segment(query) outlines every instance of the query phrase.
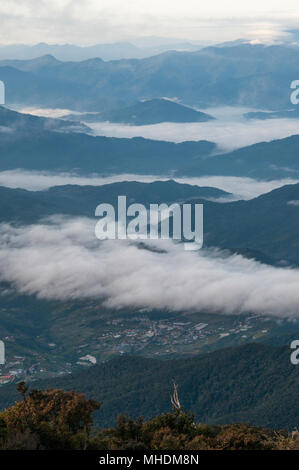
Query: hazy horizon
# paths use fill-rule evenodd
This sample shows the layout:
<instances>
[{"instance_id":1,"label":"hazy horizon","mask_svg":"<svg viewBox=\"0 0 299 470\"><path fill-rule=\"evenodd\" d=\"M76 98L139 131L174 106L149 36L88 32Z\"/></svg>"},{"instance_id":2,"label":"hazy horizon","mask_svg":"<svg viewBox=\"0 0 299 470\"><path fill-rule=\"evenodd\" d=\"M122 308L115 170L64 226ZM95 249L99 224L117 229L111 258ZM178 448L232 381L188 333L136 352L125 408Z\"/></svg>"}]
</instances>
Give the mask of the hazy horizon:
<instances>
[{"instance_id":1,"label":"hazy horizon","mask_svg":"<svg viewBox=\"0 0 299 470\"><path fill-rule=\"evenodd\" d=\"M260 2L253 0L250 4L238 3L231 0L213 0L208 3L202 4L194 0L188 0L183 3L176 0L162 2L155 0L149 3L144 0L131 0L125 3L118 0L102 0L100 3L92 0L55 0L50 3L43 0L37 3L32 0L1 1L0 10L2 21L2 30L5 44L33 44L43 42L59 44L68 43L83 45L139 40L141 45L143 38L154 36L172 39L199 41L228 41L240 38L267 41L288 36L287 30L299 27L299 15L296 11L297 3L293 0L286 0L282 7L280 1L276 0Z\"/></svg>"}]
</instances>

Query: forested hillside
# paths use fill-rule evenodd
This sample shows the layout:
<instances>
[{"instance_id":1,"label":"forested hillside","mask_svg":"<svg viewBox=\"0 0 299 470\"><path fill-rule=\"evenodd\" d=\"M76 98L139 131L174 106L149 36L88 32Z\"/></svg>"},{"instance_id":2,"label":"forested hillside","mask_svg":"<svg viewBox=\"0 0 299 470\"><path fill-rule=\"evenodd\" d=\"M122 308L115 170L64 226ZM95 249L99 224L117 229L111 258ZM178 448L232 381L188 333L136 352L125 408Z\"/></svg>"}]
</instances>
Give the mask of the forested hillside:
<instances>
[{"instance_id":1,"label":"forested hillside","mask_svg":"<svg viewBox=\"0 0 299 470\"><path fill-rule=\"evenodd\" d=\"M290 349L286 347L272 347L259 344L249 344L244 346L226 349L186 359L165 360L147 359L140 357L127 356L94 366L83 372L49 380L44 380L32 383L31 388L61 388L85 393L88 398L102 401L102 407L95 415L95 422L101 427L114 425L119 414L124 413L136 419L140 414L148 419L169 409L169 399L174 379L178 385L180 400L183 406L195 414L196 420L210 424L225 424L235 422L248 422L253 425L269 426L276 429L285 428L291 430L298 426L299 403L297 398L299 383L299 368L290 363ZM14 384L0 389L0 403L2 409L14 403L17 396Z\"/></svg>"}]
</instances>

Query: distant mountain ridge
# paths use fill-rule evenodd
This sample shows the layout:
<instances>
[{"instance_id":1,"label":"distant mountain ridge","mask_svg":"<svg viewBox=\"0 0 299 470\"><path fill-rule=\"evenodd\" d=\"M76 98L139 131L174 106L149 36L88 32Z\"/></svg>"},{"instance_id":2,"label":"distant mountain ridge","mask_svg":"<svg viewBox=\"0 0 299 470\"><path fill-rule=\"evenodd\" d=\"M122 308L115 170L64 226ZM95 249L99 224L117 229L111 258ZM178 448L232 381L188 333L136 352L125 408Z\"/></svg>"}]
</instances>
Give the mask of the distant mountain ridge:
<instances>
[{"instance_id":1,"label":"distant mountain ridge","mask_svg":"<svg viewBox=\"0 0 299 470\"><path fill-rule=\"evenodd\" d=\"M21 189L12 189L0 187L0 197L1 201L0 212L0 221L16 221L24 223L34 223L42 218L55 214L59 214L94 217L95 208L101 203L110 203L117 207L117 199L119 195L127 195L128 204L135 202L147 205L154 203L167 203L182 202L197 198L210 198L215 199L228 197L230 193L211 187L203 187L180 184L170 180L168 181L156 181L151 183L127 182L112 183L101 186L82 186L70 185L53 187L47 190L39 191L29 191Z\"/></svg>"},{"instance_id":2,"label":"distant mountain ridge","mask_svg":"<svg viewBox=\"0 0 299 470\"><path fill-rule=\"evenodd\" d=\"M46 60L42 57L31 60L0 60L0 79L6 82L8 104L18 103L56 107L86 111L105 111L131 105L137 101L165 97L171 98L176 97L183 103L200 108L228 105L248 106L263 109L286 109L290 103L290 84L299 73L299 48L280 45L269 46L248 44L239 44L228 47L208 47L195 52L185 51L171 51L143 59L126 59L106 62L98 58L85 60L80 62L62 62L48 55Z\"/></svg>"},{"instance_id":3,"label":"distant mountain ridge","mask_svg":"<svg viewBox=\"0 0 299 470\"><path fill-rule=\"evenodd\" d=\"M120 42L97 44L89 46L79 46L72 44L54 44L40 43L33 45L20 44L4 45L0 45L0 59L14 59L29 60L47 54L54 55L58 60L67 61L77 61L84 60L95 57L99 57L105 60L116 60L134 58L143 58L158 54L168 50L197 50L204 46L208 42L196 43L174 39L162 40L158 38L154 39L148 38L148 40L141 41L139 40L137 45L132 42Z\"/></svg>"},{"instance_id":4,"label":"distant mountain ridge","mask_svg":"<svg viewBox=\"0 0 299 470\"><path fill-rule=\"evenodd\" d=\"M56 119L53 118L39 117L29 114L21 113L11 110L3 106L0 106L0 126L7 129L7 131L16 132L20 135L46 131L56 131L79 132L86 132L90 129L84 124L76 121Z\"/></svg>"},{"instance_id":5,"label":"distant mountain ridge","mask_svg":"<svg viewBox=\"0 0 299 470\"><path fill-rule=\"evenodd\" d=\"M221 203L213 202L208 199L226 198L228 194L215 188L201 187L180 184L173 181L157 182L150 183L126 182L108 184L98 187L92 186L79 186L71 185L55 187L45 191L28 191L20 189L12 189L0 187L0 196L1 200L0 215L0 221L16 221L20 223L36 223L39 219L55 214L59 214L94 217L94 211L97 205L103 202L107 202L117 206L117 197L121 194L127 194L128 203L137 202L147 206L151 203L173 202L204 203L204 247L216 247L229 250L268 264L281 265L289 264L299 266L299 243L298 239L299 225L299 184L288 185L270 192L252 200ZM298 201L298 206L293 202Z\"/></svg>"},{"instance_id":6,"label":"distant mountain ridge","mask_svg":"<svg viewBox=\"0 0 299 470\"><path fill-rule=\"evenodd\" d=\"M213 116L193 109L170 100L162 99L153 99L139 102L130 106L101 113L84 114L77 115L77 119L89 122L109 121L111 122L128 124L140 126L145 125L156 124L164 122L175 122L179 123L198 122L206 122L215 119ZM64 117L71 120L76 119L75 114Z\"/></svg>"},{"instance_id":7,"label":"distant mountain ridge","mask_svg":"<svg viewBox=\"0 0 299 470\"><path fill-rule=\"evenodd\" d=\"M97 173L105 174L110 173L143 173L168 174L177 168L184 166L187 162L199 157L211 155L216 149L216 144L206 141L177 143L161 141L156 141L142 138L122 139L88 135L88 127L83 124L59 119L44 118L18 113L0 107L0 129L10 125L12 133L2 129L0 144L0 170L19 168L56 171L78 171L84 174ZM71 129L85 132L79 133L69 132ZM68 130L68 132L57 132L57 130Z\"/></svg>"},{"instance_id":8,"label":"distant mountain ridge","mask_svg":"<svg viewBox=\"0 0 299 470\"><path fill-rule=\"evenodd\" d=\"M69 171L87 175L96 173L104 175L131 173L136 174L154 174L162 176L201 176L206 175L239 176L266 179L296 178L299 173L299 135L294 135L283 139L257 143L222 155L214 142L204 141L188 141L177 143L139 138L118 138L88 135L88 128L80 123L49 119L20 114L0 108L0 130L2 128L0 144L0 171L21 168L28 170L49 171ZM9 125L19 132L4 132ZM22 122L22 132L16 126ZM71 133L82 129L84 133ZM68 132L52 132L58 130L67 130Z\"/></svg>"},{"instance_id":9,"label":"distant mountain ridge","mask_svg":"<svg viewBox=\"0 0 299 470\"><path fill-rule=\"evenodd\" d=\"M299 229L299 207L291 203L299 199L299 183L282 187L248 201L239 201L222 204L204 201L205 214L204 225L204 236L206 245L230 249L234 252L238 252L263 262L268 262L272 259L272 264L282 265L287 264L299 266L299 242L297 234Z\"/></svg>"},{"instance_id":10,"label":"distant mountain ridge","mask_svg":"<svg viewBox=\"0 0 299 470\"><path fill-rule=\"evenodd\" d=\"M298 119L299 117L299 111L297 107L293 107L293 108L285 110L269 112L250 112L245 114L244 116L249 119L260 119L258 120L274 119L293 118Z\"/></svg>"}]
</instances>

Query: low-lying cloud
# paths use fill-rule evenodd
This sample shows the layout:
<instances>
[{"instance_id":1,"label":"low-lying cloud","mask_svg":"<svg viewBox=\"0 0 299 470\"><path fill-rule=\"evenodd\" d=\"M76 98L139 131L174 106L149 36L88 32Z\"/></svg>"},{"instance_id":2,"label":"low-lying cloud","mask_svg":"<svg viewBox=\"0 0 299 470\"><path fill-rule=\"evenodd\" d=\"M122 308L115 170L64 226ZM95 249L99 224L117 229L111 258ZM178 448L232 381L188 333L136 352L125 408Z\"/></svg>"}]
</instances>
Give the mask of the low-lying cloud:
<instances>
[{"instance_id":1,"label":"low-lying cloud","mask_svg":"<svg viewBox=\"0 0 299 470\"><path fill-rule=\"evenodd\" d=\"M109 308L117 309L122 308L163 309L174 311L200 311L227 314L239 314L245 312L252 312L280 317L299 317L299 270L266 266L238 255L226 256L219 251L186 252L181 245L166 240L148 242L148 250L131 241L109 240L102 242L96 239L94 233L95 221L87 218L69 218L56 217L32 226L15 226L8 224L0 224L0 281L10 282L20 293L33 294L40 298L62 300L95 298ZM161 252L152 249L158 247L165 251Z\"/></svg>"},{"instance_id":2,"label":"low-lying cloud","mask_svg":"<svg viewBox=\"0 0 299 470\"><path fill-rule=\"evenodd\" d=\"M288 205L295 206L295 207L299 207L299 200L290 200L292 201L288 201Z\"/></svg>"},{"instance_id":3,"label":"low-lying cloud","mask_svg":"<svg viewBox=\"0 0 299 470\"><path fill-rule=\"evenodd\" d=\"M21 113L27 114L31 114L39 117L56 118L61 118L67 115L71 114L78 115L83 114L83 113L73 110L62 108L38 108L29 106L29 107L18 106L12 107L17 111Z\"/></svg>"},{"instance_id":4,"label":"low-lying cloud","mask_svg":"<svg viewBox=\"0 0 299 470\"><path fill-rule=\"evenodd\" d=\"M59 186L71 184L83 186L84 185L101 186L105 184L126 181L136 181L146 183L150 183L154 181L165 181L172 179L179 183L192 185L214 187L233 194L232 198L223 200L244 199L248 200L288 184L295 184L299 182L299 179L286 178L279 180L274 180L266 181L243 177L212 176L175 178L169 175L163 175L159 176L155 175L121 174L107 176L96 175L82 176L72 173L57 173L29 171L18 169L0 172L0 186L12 188L20 188L35 191L43 190L55 186Z\"/></svg>"},{"instance_id":5,"label":"low-lying cloud","mask_svg":"<svg viewBox=\"0 0 299 470\"><path fill-rule=\"evenodd\" d=\"M292 118L260 120L256 119L246 119L243 115L251 111L263 111L257 109L245 107L231 106L224 107L215 107L201 110L215 117L217 120L199 123L175 123L165 122L153 125L137 126L107 122L85 123L92 130L94 135L123 138L142 137L157 140L177 142L189 141L208 140L217 144L220 152L228 152L246 146L265 141L284 138L293 135L298 134L299 124L299 119ZM27 108L19 108L18 111L39 116L58 118L66 116L68 114L84 114L79 112L63 109L57 109L25 107ZM84 115L81 120L84 121Z\"/></svg>"},{"instance_id":6,"label":"low-lying cloud","mask_svg":"<svg viewBox=\"0 0 299 470\"><path fill-rule=\"evenodd\" d=\"M260 120L256 119L247 119L242 116L248 109L233 107L235 108L219 108L205 109L204 111L211 114L217 118L217 120L199 123L172 123L166 122L153 125L139 126L135 126L106 122L90 123L86 123L93 131L95 135L104 135L108 137L130 138L138 136L150 139L177 142L206 140L217 143L220 152L227 152L260 142L269 141L285 138L292 135L298 134L299 124L299 119L292 118Z\"/></svg>"}]
</instances>

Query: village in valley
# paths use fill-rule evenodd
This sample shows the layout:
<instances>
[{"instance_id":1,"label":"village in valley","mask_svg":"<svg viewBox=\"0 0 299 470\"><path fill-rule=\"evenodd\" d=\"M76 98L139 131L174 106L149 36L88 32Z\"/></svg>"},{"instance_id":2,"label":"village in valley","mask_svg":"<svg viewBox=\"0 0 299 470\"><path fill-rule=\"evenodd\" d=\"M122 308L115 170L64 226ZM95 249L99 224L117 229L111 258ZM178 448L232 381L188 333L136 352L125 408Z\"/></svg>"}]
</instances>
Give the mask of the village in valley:
<instances>
[{"instance_id":1,"label":"village in valley","mask_svg":"<svg viewBox=\"0 0 299 470\"><path fill-rule=\"evenodd\" d=\"M190 356L202 352L212 351L219 348L258 340L266 337L273 326L273 321L254 315L235 317L233 321L225 316L218 317L203 315L197 315L174 318L165 316L161 318L153 318L145 313L134 316L126 317L122 315L102 318L101 328L96 328L87 335L79 337L79 342L70 336L67 343L63 343L58 335L56 339L46 343L46 339L41 334L37 339L40 348L29 355L14 352L18 350L17 338L11 336L4 338L6 346L6 361L0 368L0 386L20 380L32 381L44 377L51 377L69 374L79 369L89 367L108 360L119 355L141 355L145 357L174 357L178 355Z\"/></svg>"}]
</instances>

